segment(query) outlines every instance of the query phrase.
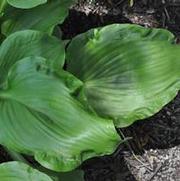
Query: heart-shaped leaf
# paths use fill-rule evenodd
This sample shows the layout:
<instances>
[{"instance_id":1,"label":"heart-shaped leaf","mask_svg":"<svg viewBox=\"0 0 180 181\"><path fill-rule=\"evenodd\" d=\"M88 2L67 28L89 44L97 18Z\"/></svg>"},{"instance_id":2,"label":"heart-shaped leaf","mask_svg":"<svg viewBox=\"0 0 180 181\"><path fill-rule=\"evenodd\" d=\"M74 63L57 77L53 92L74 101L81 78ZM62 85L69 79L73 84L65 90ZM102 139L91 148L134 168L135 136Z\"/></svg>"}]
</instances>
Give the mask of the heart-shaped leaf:
<instances>
[{"instance_id":1,"label":"heart-shaped leaf","mask_svg":"<svg viewBox=\"0 0 180 181\"><path fill-rule=\"evenodd\" d=\"M45 59L36 57L26 58L15 63L8 72L7 85L6 89L0 91L0 143L8 148L18 152L33 155L37 161L45 167L57 171L69 171L80 165L83 161L94 156L109 154L113 152L120 140L120 139L113 125L113 121L100 118L86 110L74 97L77 91L82 86L82 82L77 79L70 74L62 71L55 74L49 67Z\"/></svg>"},{"instance_id":2,"label":"heart-shaped leaf","mask_svg":"<svg viewBox=\"0 0 180 181\"><path fill-rule=\"evenodd\" d=\"M173 35L166 30L148 29L132 25L111 25L106 28L91 30L88 32L74 38L70 44L67 53L67 67L70 72L84 82L84 85L81 93L78 99L84 102L81 98L84 94L87 99L88 104L101 116L106 118L110 118L114 120L116 126L121 127L127 126L131 124L136 120L143 119L152 115L157 112L166 104L174 98L180 88L180 63L179 59L180 53L180 47L170 43L173 39Z\"/></svg>"}]
</instances>

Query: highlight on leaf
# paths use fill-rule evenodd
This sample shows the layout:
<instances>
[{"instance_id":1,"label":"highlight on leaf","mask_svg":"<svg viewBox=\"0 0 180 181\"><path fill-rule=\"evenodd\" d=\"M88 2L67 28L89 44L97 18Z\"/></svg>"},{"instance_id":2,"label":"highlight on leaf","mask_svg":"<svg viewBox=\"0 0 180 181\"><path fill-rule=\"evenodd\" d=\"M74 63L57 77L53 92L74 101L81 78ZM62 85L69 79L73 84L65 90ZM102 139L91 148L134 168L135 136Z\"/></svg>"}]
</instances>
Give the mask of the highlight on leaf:
<instances>
[{"instance_id":1,"label":"highlight on leaf","mask_svg":"<svg viewBox=\"0 0 180 181\"><path fill-rule=\"evenodd\" d=\"M18 152L34 156L39 163L45 167L57 171L70 171L77 167L85 160L92 157L112 153L120 142L120 138L115 129L112 120L103 119L85 109L83 105L74 98L74 92L82 86L82 82L67 72L60 69L59 72L49 66L47 59L40 57L27 57L17 61L13 61L14 55L9 51L12 62L7 62L6 67L8 67L8 63L14 63L10 68L6 77L4 77L6 84L0 89L0 143L10 149ZM1 53L5 51L0 51Z\"/></svg>"},{"instance_id":2,"label":"highlight on leaf","mask_svg":"<svg viewBox=\"0 0 180 181\"><path fill-rule=\"evenodd\" d=\"M146 118L156 113L175 96L180 88L180 47L174 43L175 39L173 34L166 30L158 29L148 29L137 25L121 24L123 25L116 24L90 30L87 32L77 36L69 43L66 53L67 62L65 62L65 49L62 41L48 34L44 28L47 27L53 28L56 23L56 15L52 22L44 23L44 14L47 15L44 10L38 9L42 11L42 20L43 24L39 23L36 28L46 32L46 33L35 30L25 30L13 33L1 44L0 51L0 144L16 152L34 156L35 160L47 169L64 172L73 170L79 166L84 161L90 158L113 153L117 147L122 141L117 132L115 127L124 127L133 123L134 121ZM27 16L24 20L18 16L14 19L15 25L3 26L6 35L18 30L16 26L20 24L29 17L33 17L32 10L36 13L37 9L50 4L50 10L55 9L59 12L56 8L60 1L49 1L47 3L25 11ZM22 10L8 6L18 12ZM23 25L20 29L27 28ZM68 10L64 8L64 13Z\"/></svg>"}]
</instances>

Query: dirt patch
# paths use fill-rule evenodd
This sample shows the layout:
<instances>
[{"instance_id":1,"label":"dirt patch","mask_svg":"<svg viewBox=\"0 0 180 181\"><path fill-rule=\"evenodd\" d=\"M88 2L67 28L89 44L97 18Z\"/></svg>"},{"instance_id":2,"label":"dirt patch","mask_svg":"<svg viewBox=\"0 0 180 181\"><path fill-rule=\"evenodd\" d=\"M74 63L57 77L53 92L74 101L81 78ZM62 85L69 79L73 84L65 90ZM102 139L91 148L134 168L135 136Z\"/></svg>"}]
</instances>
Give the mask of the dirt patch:
<instances>
[{"instance_id":1,"label":"dirt patch","mask_svg":"<svg viewBox=\"0 0 180 181\"><path fill-rule=\"evenodd\" d=\"M11 157L1 145L0 148L0 163L11 161L12 161L12 158Z\"/></svg>"},{"instance_id":2,"label":"dirt patch","mask_svg":"<svg viewBox=\"0 0 180 181\"><path fill-rule=\"evenodd\" d=\"M163 149L149 150L145 152L142 156L138 156L138 160L136 159L132 156L125 157L126 161L127 164L133 175L135 176L136 180L155 181L171 181L169 180L175 181L179 181L180 179L180 146L175 146L175 147L168 149Z\"/></svg>"}]
</instances>

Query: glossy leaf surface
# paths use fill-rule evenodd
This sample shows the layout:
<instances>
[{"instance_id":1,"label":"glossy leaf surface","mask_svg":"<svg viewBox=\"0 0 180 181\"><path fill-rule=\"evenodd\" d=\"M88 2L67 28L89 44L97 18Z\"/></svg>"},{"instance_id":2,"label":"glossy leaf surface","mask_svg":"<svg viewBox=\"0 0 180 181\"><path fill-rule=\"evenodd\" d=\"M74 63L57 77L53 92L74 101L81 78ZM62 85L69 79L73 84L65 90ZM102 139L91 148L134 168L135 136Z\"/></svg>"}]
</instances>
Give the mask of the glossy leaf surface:
<instances>
[{"instance_id":1,"label":"glossy leaf surface","mask_svg":"<svg viewBox=\"0 0 180 181\"><path fill-rule=\"evenodd\" d=\"M0 91L0 144L1 144L15 151L27 154L33 155L37 161L45 167L57 171L69 171L77 167L85 160L98 155L111 154L119 143L120 139L113 125L113 121L100 118L86 110L74 97L74 95L78 89L82 86L81 82L70 74L62 71L55 74L49 67L45 59L38 57L33 57L31 58L26 58L15 63L9 71L7 81L7 88Z\"/></svg>"},{"instance_id":2,"label":"glossy leaf surface","mask_svg":"<svg viewBox=\"0 0 180 181\"><path fill-rule=\"evenodd\" d=\"M65 53L64 47L62 41L59 40L54 37L48 35L44 33L37 31L29 30L25 30L23 31L17 32L8 37L2 44L0 50L0 84L4 83L4 79L6 78L9 68L20 59L31 56L39 56L49 59L48 63L49 67L51 67L55 69L59 69L60 68L64 65Z\"/></svg>"},{"instance_id":3,"label":"glossy leaf surface","mask_svg":"<svg viewBox=\"0 0 180 181\"><path fill-rule=\"evenodd\" d=\"M80 79L85 84L78 99L84 102L81 95L85 95L88 103L100 116L113 119L117 127L124 127L130 125L136 120L143 119L152 115L159 111L162 107L174 98L180 88L180 47L176 45L172 45L173 35L169 32L165 30L149 30L135 25L110 25L110 26L100 29L91 30L74 38L69 46L67 53L67 66L69 71Z\"/></svg>"}]
</instances>

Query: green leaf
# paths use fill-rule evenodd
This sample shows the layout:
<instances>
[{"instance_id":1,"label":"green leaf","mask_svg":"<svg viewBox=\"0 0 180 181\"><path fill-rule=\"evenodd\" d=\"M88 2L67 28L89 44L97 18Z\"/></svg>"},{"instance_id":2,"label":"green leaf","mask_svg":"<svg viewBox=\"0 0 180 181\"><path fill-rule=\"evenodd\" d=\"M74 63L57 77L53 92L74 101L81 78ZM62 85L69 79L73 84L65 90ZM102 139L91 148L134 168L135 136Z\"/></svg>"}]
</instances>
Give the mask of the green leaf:
<instances>
[{"instance_id":1,"label":"green leaf","mask_svg":"<svg viewBox=\"0 0 180 181\"><path fill-rule=\"evenodd\" d=\"M9 4L17 8L27 9L35 7L39 5L47 3L47 0L7 0Z\"/></svg>"},{"instance_id":2,"label":"green leaf","mask_svg":"<svg viewBox=\"0 0 180 181\"><path fill-rule=\"evenodd\" d=\"M11 68L8 74L7 88L0 91L0 143L8 148L18 152L33 155L38 162L45 167L57 171L69 171L77 167L85 160L92 157L107 154L111 154L115 149L120 141L120 139L114 127L112 120L102 119L87 111L74 97L75 93L79 90L83 83L70 74L62 71L55 74L49 67L46 60L38 57L33 57L31 58L26 58L17 62Z\"/></svg>"},{"instance_id":3,"label":"green leaf","mask_svg":"<svg viewBox=\"0 0 180 181\"><path fill-rule=\"evenodd\" d=\"M9 162L1 164L0 165L0 180L3 181L52 181L52 179L46 175L38 171L23 163L19 162Z\"/></svg>"},{"instance_id":4,"label":"green leaf","mask_svg":"<svg viewBox=\"0 0 180 181\"><path fill-rule=\"evenodd\" d=\"M20 59L30 56L39 56L49 59L48 63L49 67L53 67L54 69L58 69L62 67L64 65L65 53L64 47L62 41L59 40L54 37L48 35L38 31L29 30L25 30L23 31L17 32L8 37L2 44L0 50L0 84L4 83L4 81L7 75L9 68L16 62Z\"/></svg>"},{"instance_id":5,"label":"green leaf","mask_svg":"<svg viewBox=\"0 0 180 181\"><path fill-rule=\"evenodd\" d=\"M44 32L52 33L52 29L53 29L55 25L60 24L62 23L68 14L68 8L76 1L74 0L49 0L48 3L38 6L34 8L25 10L19 9L12 7L9 6L6 10L4 15L3 18L4 21L1 28L2 29L2 33L7 36L12 33L18 31L28 29L38 30Z\"/></svg>"},{"instance_id":6,"label":"green leaf","mask_svg":"<svg viewBox=\"0 0 180 181\"><path fill-rule=\"evenodd\" d=\"M113 119L116 126L121 127L127 126L138 120L143 119L152 115L159 111L162 107L174 98L180 88L180 63L179 59L180 53L180 47L176 45L172 45L169 41L171 38L171 34L166 31L159 33L158 30L150 30L144 29L145 32L149 30L149 33L143 33L142 28L141 28L135 32L133 28L127 29L127 31L122 38L120 30L119 32L119 38L117 31L113 34L111 30L104 32L106 28L101 30L97 30L93 38L92 34L92 30L84 34L78 36L72 40L67 51L67 70L84 82L84 85L79 96L79 101L84 102L81 97L87 97L87 102L101 117ZM121 24L118 28L121 29ZM118 25L115 25L117 29ZM139 28L136 25L135 28Z\"/></svg>"},{"instance_id":7,"label":"green leaf","mask_svg":"<svg viewBox=\"0 0 180 181\"><path fill-rule=\"evenodd\" d=\"M6 0L1 0L0 3L0 17L3 15L4 11L5 8L7 4Z\"/></svg>"}]
</instances>

